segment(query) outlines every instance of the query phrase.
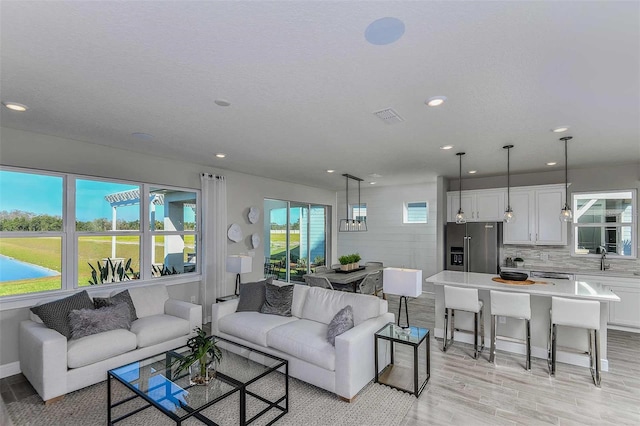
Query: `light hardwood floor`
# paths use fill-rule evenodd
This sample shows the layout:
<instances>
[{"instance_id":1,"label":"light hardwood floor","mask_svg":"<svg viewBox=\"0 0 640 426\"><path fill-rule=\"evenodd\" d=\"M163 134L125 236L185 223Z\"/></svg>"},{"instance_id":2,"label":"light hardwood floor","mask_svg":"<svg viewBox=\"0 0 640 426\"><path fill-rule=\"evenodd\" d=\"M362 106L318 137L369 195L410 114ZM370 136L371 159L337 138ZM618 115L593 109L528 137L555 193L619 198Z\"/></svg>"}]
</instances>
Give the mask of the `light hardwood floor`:
<instances>
[{"instance_id":1,"label":"light hardwood floor","mask_svg":"<svg viewBox=\"0 0 640 426\"><path fill-rule=\"evenodd\" d=\"M404 419L403 425L519 425L542 424L565 425L640 425L640 334L608 330L609 372L603 372L601 389L596 388L593 384L589 369L558 363L556 378L550 378L545 360L533 358L531 371L524 371L524 356L512 355L498 351L495 365L488 362L489 350L485 349L478 360L473 359L472 346L456 342L445 354L441 351L442 340L431 337L431 378L425 389ZM409 313L411 324L432 329L434 325L434 300L425 295L409 301ZM389 295L389 308L397 315L398 298ZM401 353L397 362L406 362L410 359L408 354Z\"/></svg>"}]
</instances>

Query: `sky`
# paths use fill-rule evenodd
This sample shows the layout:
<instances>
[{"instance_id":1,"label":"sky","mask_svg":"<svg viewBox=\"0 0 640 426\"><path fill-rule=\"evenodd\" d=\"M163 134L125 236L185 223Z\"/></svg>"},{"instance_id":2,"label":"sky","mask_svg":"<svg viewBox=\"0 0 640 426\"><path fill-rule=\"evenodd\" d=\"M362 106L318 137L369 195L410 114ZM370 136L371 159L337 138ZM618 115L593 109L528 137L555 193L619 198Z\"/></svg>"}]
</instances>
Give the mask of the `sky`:
<instances>
[{"instance_id":1,"label":"sky","mask_svg":"<svg viewBox=\"0 0 640 426\"><path fill-rule=\"evenodd\" d=\"M271 210L271 223L275 223L279 225L283 225L286 224L286 208L282 208L280 209L275 209ZM291 209L290 215L291 219L291 223L295 223L299 220L301 208L295 208L295 207Z\"/></svg>"},{"instance_id":2,"label":"sky","mask_svg":"<svg viewBox=\"0 0 640 426\"><path fill-rule=\"evenodd\" d=\"M63 195L63 177L16 172L5 170L0 170L0 211L20 210L37 214L46 214L56 216L62 216ZM110 204L104 199L104 195L140 188L138 186L118 183L77 179L76 184L76 209L77 219L81 221L91 221L97 218L106 218L110 220L112 216L112 210ZM117 208L117 218L131 221L140 219L139 205L121 207ZM192 223L195 219L195 214L188 207L185 211L185 221ZM156 218L161 219L164 214L164 206L156 206Z\"/></svg>"}]
</instances>

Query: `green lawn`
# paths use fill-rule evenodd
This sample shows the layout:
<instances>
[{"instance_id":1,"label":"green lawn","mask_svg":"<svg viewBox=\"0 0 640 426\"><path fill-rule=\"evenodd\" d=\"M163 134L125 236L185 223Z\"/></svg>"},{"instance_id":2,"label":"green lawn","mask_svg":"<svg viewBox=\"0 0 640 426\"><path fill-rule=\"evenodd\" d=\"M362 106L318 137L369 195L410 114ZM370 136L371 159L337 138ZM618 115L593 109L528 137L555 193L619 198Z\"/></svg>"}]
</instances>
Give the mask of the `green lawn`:
<instances>
[{"instance_id":1,"label":"green lawn","mask_svg":"<svg viewBox=\"0 0 640 426\"><path fill-rule=\"evenodd\" d=\"M61 288L61 275L53 276L35 279L19 280L0 283L0 296L22 294L52 290L57 290Z\"/></svg>"},{"instance_id":2,"label":"green lawn","mask_svg":"<svg viewBox=\"0 0 640 426\"><path fill-rule=\"evenodd\" d=\"M56 271L61 272L61 237L38 237L36 238L4 238L0 240L0 254L25 262L40 266ZM80 286L86 286L91 276L91 271L88 262L95 266L102 258L111 257L111 237L105 236L84 236L79 239L78 277ZM61 276L57 276L13 281L0 283L0 296L61 289ZM135 272L139 272L139 236L118 236L116 246L116 256L127 259L132 258L131 266ZM156 262L162 263L164 254L164 236L157 236L155 245ZM194 235L186 235L185 240L184 256L187 261L187 253L195 252Z\"/></svg>"},{"instance_id":3,"label":"green lawn","mask_svg":"<svg viewBox=\"0 0 640 426\"><path fill-rule=\"evenodd\" d=\"M279 258L284 252L286 256L286 233L273 233L273 231L270 235L270 252L271 258ZM290 234L290 244L292 249L299 247L300 243L300 233Z\"/></svg>"}]
</instances>

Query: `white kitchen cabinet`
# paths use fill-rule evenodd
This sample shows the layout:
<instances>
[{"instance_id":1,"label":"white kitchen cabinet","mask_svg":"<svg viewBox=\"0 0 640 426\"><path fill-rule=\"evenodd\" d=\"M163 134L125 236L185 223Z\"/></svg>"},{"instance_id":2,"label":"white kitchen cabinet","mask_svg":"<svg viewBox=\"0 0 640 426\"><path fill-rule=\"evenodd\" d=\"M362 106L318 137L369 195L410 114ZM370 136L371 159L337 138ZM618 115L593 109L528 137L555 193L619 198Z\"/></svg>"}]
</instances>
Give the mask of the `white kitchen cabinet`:
<instances>
[{"instance_id":1,"label":"white kitchen cabinet","mask_svg":"<svg viewBox=\"0 0 640 426\"><path fill-rule=\"evenodd\" d=\"M621 301L617 303L610 303L609 310L609 324L613 325L637 328L640 329L640 288L621 287L610 285L611 290L621 298Z\"/></svg>"},{"instance_id":2,"label":"white kitchen cabinet","mask_svg":"<svg viewBox=\"0 0 640 426\"><path fill-rule=\"evenodd\" d=\"M535 200L532 191L517 191L512 189L510 195L510 204L516 218L513 222L504 224L503 229L503 244L533 244L533 238L535 237L534 228L534 224L532 218L534 211L534 206Z\"/></svg>"},{"instance_id":3,"label":"white kitchen cabinet","mask_svg":"<svg viewBox=\"0 0 640 426\"><path fill-rule=\"evenodd\" d=\"M544 185L544 186L512 188L510 197L512 209L516 217L515 221L504 225L503 244L542 245L567 245L567 224L559 220L559 213L565 202L565 190L564 185Z\"/></svg>"},{"instance_id":4,"label":"white kitchen cabinet","mask_svg":"<svg viewBox=\"0 0 640 426\"><path fill-rule=\"evenodd\" d=\"M577 275L575 280L594 281L599 281L621 298L621 302L609 302L609 312L608 325L614 328L620 328L631 331L640 332L640 279L632 278L618 278L614 277L590 275Z\"/></svg>"},{"instance_id":5,"label":"white kitchen cabinet","mask_svg":"<svg viewBox=\"0 0 640 426\"><path fill-rule=\"evenodd\" d=\"M505 208L504 200L505 200L505 189L498 189L496 190L480 190L462 191L461 201L463 210L467 221L470 222L502 221ZM450 222L455 222L455 217L459 208L460 203L458 191L447 192L447 201L448 211L447 220Z\"/></svg>"}]
</instances>

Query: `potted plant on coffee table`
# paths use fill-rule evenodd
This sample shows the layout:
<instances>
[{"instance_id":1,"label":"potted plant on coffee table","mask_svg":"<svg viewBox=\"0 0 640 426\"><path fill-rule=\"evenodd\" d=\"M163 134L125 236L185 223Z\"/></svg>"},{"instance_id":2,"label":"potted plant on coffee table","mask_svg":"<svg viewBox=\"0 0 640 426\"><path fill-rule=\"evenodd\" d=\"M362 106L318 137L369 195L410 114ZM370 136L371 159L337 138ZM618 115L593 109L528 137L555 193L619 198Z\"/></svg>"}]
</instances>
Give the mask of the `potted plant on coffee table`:
<instances>
[{"instance_id":1,"label":"potted plant on coffee table","mask_svg":"<svg viewBox=\"0 0 640 426\"><path fill-rule=\"evenodd\" d=\"M174 373L174 378L187 369L189 370L190 380L190 385L207 385L215 376L215 367L222 359L222 353L214 338L207 336L205 331L199 326L194 329L196 335L187 341L187 347L191 350L185 356L175 360L173 364L177 367Z\"/></svg>"}]
</instances>

